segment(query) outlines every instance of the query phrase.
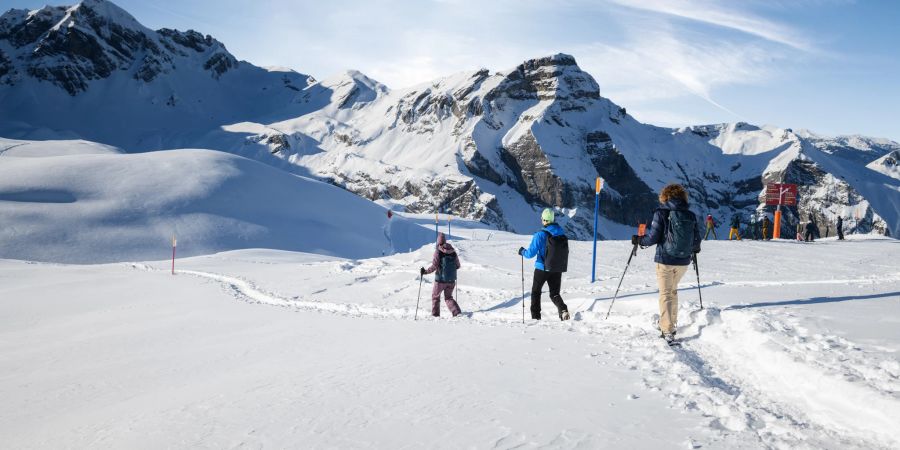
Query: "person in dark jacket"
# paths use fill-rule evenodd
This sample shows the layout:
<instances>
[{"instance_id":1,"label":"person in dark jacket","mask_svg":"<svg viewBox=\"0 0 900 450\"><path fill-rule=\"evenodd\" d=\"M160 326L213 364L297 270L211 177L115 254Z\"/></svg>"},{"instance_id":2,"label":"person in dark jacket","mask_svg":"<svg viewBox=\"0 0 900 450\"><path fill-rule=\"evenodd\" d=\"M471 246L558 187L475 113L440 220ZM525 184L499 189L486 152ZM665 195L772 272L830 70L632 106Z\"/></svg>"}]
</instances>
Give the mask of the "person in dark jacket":
<instances>
[{"instance_id":1,"label":"person in dark jacket","mask_svg":"<svg viewBox=\"0 0 900 450\"><path fill-rule=\"evenodd\" d=\"M693 212L689 211L688 195L685 189L679 184L671 184L662 189L659 195L660 207L655 210L649 232L643 236L632 236L632 243L643 247L656 245L655 258L657 279L659 287L659 303L660 313L659 326L661 334L668 342L672 341L676 332L678 309L677 285L686 272L693 257L677 257L669 254L664 247L670 211L683 211L694 218L694 224L692 248L693 253L700 253L701 236L699 226Z\"/></svg>"},{"instance_id":2,"label":"person in dark jacket","mask_svg":"<svg viewBox=\"0 0 900 450\"><path fill-rule=\"evenodd\" d=\"M813 242L816 234L817 234L817 229L814 222L811 221L806 224L805 230L806 228L805 238L806 242Z\"/></svg>"},{"instance_id":3,"label":"person in dark jacket","mask_svg":"<svg viewBox=\"0 0 900 450\"><path fill-rule=\"evenodd\" d=\"M546 207L541 214L542 230L534 234L528 248L520 247L518 254L528 258L536 257L534 269L530 308L532 319L541 320L541 296L544 283L548 283L551 302L557 307L560 319L564 321L571 319L568 309L560 294L562 272L550 272L546 270L544 260L547 244L548 234L555 236L564 236L565 232L555 221L555 215L552 209Z\"/></svg>"},{"instance_id":4,"label":"person in dark jacket","mask_svg":"<svg viewBox=\"0 0 900 450\"><path fill-rule=\"evenodd\" d=\"M740 215L736 214L732 216L730 226L731 226L729 234L729 240L733 240L735 237L737 240L741 240L741 238L739 230L741 222L740 221Z\"/></svg>"},{"instance_id":5,"label":"person in dark jacket","mask_svg":"<svg viewBox=\"0 0 900 450\"><path fill-rule=\"evenodd\" d=\"M440 317L440 296L443 291L445 302L453 317L459 316L461 310L453 296L453 292L456 285L456 280L455 276L452 280L442 278L442 261L452 261L456 269L460 269L461 265L459 258L451 244L447 243L444 233L438 233L437 247L433 256L432 263L428 269L420 268L420 274L423 275L437 272L435 278L432 295L432 316L436 317Z\"/></svg>"},{"instance_id":6,"label":"person in dark jacket","mask_svg":"<svg viewBox=\"0 0 900 450\"><path fill-rule=\"evenodd\" d=\"M763 219L762 230L762 236L764 240L768 240L770 239L769 230L771 228L771 224L772 224L767 215L765 215Z\"/></svg>"},{"instance_id":7,"label":"person in dark jacket","mask_svg":"<svg viewBox=\"0 0 900 450\"><path fill-rule=\"evenodd\" d=\"M836 229L838 237L838 240L844 240L843 229L843 217L839 216L837 219Z\"/></svg>"}]
</instances>

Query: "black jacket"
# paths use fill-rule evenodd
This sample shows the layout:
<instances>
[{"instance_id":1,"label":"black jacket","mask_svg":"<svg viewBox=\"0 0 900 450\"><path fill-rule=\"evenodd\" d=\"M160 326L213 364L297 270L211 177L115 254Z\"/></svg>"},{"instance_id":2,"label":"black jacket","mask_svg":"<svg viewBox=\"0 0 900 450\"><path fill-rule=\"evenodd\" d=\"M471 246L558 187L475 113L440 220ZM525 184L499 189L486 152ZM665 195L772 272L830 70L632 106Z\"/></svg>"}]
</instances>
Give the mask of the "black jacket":
<instances>
[{"instance_id":1,"label":"black jacket","mask_svg":"<svg viewBox=\"0 0 900 450\"><path fill-rule=\"evenodd\" d=\"M696 215L688 209L688 204L680 199L671 199L666 203L655 210L651 226L649 232L640 241L640 245L646 247L646 246L657 245L654 261L661 264L672 265L689 265L691 261L691 257L685 258L677 258L672 256L665 252L662 245L665 241L669 210L687 211L694 217L695 223L693 249L695 253L700 250L700 245L702 241L700 232L699 223L696 219Z\"/></svg>"}]
</instances>

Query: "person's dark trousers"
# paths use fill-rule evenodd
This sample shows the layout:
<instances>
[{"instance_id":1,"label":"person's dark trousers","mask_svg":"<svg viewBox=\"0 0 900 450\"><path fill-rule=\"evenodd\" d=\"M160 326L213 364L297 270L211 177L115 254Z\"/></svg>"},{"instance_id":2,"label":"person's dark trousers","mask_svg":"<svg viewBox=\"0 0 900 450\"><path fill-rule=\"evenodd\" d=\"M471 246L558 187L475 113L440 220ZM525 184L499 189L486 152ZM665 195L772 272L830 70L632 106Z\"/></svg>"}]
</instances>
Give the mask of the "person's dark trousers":
<instances>
[{"instance_id":1,"label":"person's dark trousers","mask_svg":"<svg viewBox=\"0 0 900 450\"><path fill-rule=\"evenodd\" d=\"M541 292L545 281L548 285L551 300L559 311L567 311L567 306L560 295L561 282L562 272L549 272L535 268L533 278L533 282L531 294L531 314L533 319L541 319Z\"/></svg>"},{"instance_id":2,"label":"person's dark trousers","mask_svg":"<svg viewBox=\"0 0 900 450\"><path fill-rule=\"evenodd\" d=\"M805 240L808 242L814 241L814 239L813 232L809 231L807 231L805 235Z\"/></svg>"},{"instance_id":3,"label":"person's dark trousers","mask_svg":"<svg viewBox=\"0 0 900 450\"><path fill-rule=\"evenodd\" d=\"M837 231L838 235L838 239L840 240L844 240L844 236L843 232L841 228L838 228Z\"/></svg>"}]
</instances>

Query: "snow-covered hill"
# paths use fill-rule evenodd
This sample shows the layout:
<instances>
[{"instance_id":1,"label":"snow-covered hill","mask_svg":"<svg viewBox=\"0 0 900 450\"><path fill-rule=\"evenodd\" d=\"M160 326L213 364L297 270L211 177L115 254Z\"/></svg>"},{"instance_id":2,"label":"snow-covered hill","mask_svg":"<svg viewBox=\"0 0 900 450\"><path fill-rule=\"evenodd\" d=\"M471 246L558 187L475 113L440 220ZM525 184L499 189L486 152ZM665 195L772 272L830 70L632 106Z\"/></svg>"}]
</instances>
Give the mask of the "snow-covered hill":
<instances>
[{"instance_id":1,"label":"snow-covered hill","mask_svg":"<svg viewBox=\"0 0 900 450\"><path fill-rule=\"evenodd\" d=\"M272 248L346 257L369 257L416 248L434 240L434 232L397 216L389 220L386 209L334 186L284 172L261 163L227 153L205 150L178 150L137 154L114 154L104 146L91 145L95 151L61 156L9 155L30 146L22 143L0 154L0 257L44 261L88 263L164 258L171 253L171 236L177 235L179 255L188 256L242 248ZM35 144L38 150L46 150L47 144ZM0 141L0 150L9 143Z\"/></svg>"},{"instance_id":2,"label":"snow-covered hill","mask_svg":"<svg viewBox=\"0 0 900 450\"><path fill-rule=\"evenodd\" d=\"M600 85L567 54L531 59L516 67L495 72L483 69L459 73L411 88L393 91L355 70L316 83L303 74L271 72L234 59L218 41L191 31L149 30L106 0L88 0L72 7L49 7L36 11L10 10L0 22L0 136L24 139L87 139L113 145L130 152L185 147L213 148L251 157L291 172L319 177L360 195L414 213L444 212L481 221L503 229L524 232L534 227L537 210L555 206L569 232L583 239L591 234L595 177L607 180L601 198L601 237L627 237L635 224L646 221L656 204L656 192L669 181L687 184L697 213L712 214L723 228L736 212L746 224L750 214L773 211L763 205L765 183L780 181L801 184L800 206L786 209L783 234L790 235L798 220L815 222L823 234L833 234L836 217L855 218L852 231L900 234L900 180L878 160L900 150L896 142L857 136L829 138L787 128L736 123L670 129L639 123L618 105L600 95ZM79 51L82 41L91 51Z\"/></svg>"}]
</instances>

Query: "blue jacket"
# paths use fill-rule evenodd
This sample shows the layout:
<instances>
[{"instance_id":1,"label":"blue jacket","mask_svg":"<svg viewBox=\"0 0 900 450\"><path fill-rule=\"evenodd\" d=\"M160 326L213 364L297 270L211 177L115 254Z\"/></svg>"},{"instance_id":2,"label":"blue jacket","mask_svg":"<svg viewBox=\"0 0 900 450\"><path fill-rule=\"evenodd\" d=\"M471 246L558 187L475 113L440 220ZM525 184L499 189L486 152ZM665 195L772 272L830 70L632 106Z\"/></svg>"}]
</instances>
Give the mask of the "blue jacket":
<instances>
[{"instance_id":1,"label":"blue jacket","mask_svg":"<svg viewBox=\"0 0 900 450\"><path fill-rule=\"evenodd\" d=\"M545 270L544 261L544 256L546 248L547 234L543 232L545 230L554 236L562 236L566 234L560 226L555 223L551 223L533 235L533 237L529 246L523 253L524 257L529 259L536 256L535 269Z\"/></svg>"},{"instance_id":2,"label":"blue jacket","mask_svg":"<svg viewBox=\"0 0 900 450\"><path fill-rule=\"evenodd\" d=\"M665 252L662 245L665 241L665 231L667 227L668 216L669 210L677 210L686 211L693 215L696 223L694 231L694 237L693 248L694 252L699 251L702 240L699 225L693 212L689 211L687 203L680 199L670 199L666 204L662 205L655 211L649 232L640 240L640 246L645 247L653 245L657 245L654 261L661 264L670 265L689 265L691 262L691 258L677 258L672 256Z\"/></svg>"}]
</instances>

